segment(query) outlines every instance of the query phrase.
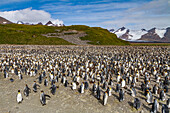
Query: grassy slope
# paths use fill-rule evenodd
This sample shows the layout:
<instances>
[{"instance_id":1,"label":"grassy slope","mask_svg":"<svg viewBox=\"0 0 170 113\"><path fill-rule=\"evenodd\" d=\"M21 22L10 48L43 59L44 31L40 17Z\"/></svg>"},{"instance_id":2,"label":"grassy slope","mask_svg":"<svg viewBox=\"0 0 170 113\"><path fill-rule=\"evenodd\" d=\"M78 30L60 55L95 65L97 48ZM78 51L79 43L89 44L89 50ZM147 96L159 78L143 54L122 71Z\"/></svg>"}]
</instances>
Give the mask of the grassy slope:
<instances>
[{"instance_id":1,"label":"grassy slope","mask_svg":"<svg viewBox=\"0 0 170 113\"><path fill-rule=\"evenodd\" d=\"M100 28L97 28L80 25L69 26L61 27L52 27L37 25L29 26L31 25L24 25L10 24L8 25L0 25L0 44L23 44L48 45L71 45L71 43L59 38L48 38L41 35L42 34L53 33L57 32L56 29L60 29L62 31L71 29L74 30L83 31L87 33L88 35L85 37L80 38L83 40L87 40L91 41L90 44L99 45L128 45L129 43L125 41L119 39L113 34L104 29ZM34 35L35 35L35 37L31 37Z\"/></svg>"},{"instance_id":2,"label":"grassy slope","mask_svg":"<svg viewBox=\"0 0 170 113\"><path fill-rule=\"evenodd\" d=\"M0 44L23 44L40 45L67 45L72 44L62 39L58 38L48 38L41 35L42 34L52 32L54 32L55 28L46 26L42 26L38 25L36 26L24 25L11 24L7 25L0 25ZM35 37L34 38L31 36L35 35Z\"/></svg>"},{"instance_id":3,"label":"grassy slope","mask_svg":"<svg viewBox=\"0 0 170 113\"><path fill-rule=\"evenodd\" d=\"M129 42L122 40L118 38L117 37L115 34L109 32L108 30L100 28L101 27L90 27L82 25L71 25L73 26L69 26L61 28L62 30L75 29L73 30L83 31L87 33L88 35L84 37L81 37L82 40L87 40L92 41L88 43L90 44L97 45L129 45Z\"/></svg>"}]
</instances>

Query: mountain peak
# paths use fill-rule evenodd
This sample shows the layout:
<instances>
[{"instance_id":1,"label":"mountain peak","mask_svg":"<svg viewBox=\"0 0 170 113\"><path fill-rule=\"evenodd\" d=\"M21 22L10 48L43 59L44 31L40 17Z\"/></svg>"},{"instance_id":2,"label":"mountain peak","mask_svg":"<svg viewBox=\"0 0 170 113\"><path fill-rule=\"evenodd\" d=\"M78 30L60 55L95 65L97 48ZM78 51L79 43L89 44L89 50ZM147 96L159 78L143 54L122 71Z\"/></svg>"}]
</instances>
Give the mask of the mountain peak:
<instances>
[{"instance_id":1,"label":"mountain peak","mask_svg":"<svg viewBox=\"0 0 170 113\"><path fill-rule=\"evenodd\" d=\"M48 21L45 25L49 26L53 26L54 24L50 21Z\"/></svg>"},{"instance_id":2,"label":"mountain peak","mask_svg":"<svg viewBox=\"0 0 170 113\"><path fill-rule=\"evenodd\" d=\"M108 30L111 32L112 32L116 31L113 29Z\"/></svg>"},{"instance_id":3,"label":"mountain peak","mask_svg":"<svg viewBox=\"0 0 170 113\"><path fill-rule=\"evenodd\" d=\"M40 22L36 25L43 25L42 22Z\"/></svg>"},{"instance_id":4,"label":"mountain peak","mask_svg":"<svg viewBox=\"0 0 170 113\"><path fill-rule=\"evenodd\" d=\"M155 27L149 30L148 31L148 32L153 33L155 33L156 28Z\"/></svg>"},{"instance_id":5,"label":"mountain peak","mask_svg":"<svg viewBox=\"0 0 170 113\"><path fill-rule=\"evenodd\" d=\"M145 29L140 29L143 31L148 31Z\"/></svg>"},{"instance_id":6,"label":"mountain peak","mask_svg":"<svg viewBox=\"0 0 170 113\"><path fill-rule=\"evenodd\" d=\"M127 28L123 27L119 29L122 31L126 29Z\"/></svg>"}]
</instances>

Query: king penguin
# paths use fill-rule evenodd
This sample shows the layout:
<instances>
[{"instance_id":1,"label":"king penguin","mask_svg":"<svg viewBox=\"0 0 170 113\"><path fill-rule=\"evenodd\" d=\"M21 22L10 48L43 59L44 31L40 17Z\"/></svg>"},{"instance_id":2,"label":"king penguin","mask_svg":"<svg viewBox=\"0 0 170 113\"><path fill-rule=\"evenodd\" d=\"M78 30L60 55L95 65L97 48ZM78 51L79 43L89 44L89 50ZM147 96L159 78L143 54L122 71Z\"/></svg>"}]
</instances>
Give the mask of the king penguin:
<instances>
[{"instance_id":1,"label":"king penguin","mask_svg":"<svg viewBox=\"0 0 170 113\"><path fill-rule=\"evenodd\" d=\"M46 105L46 96L50 98L52 98L48 95L44 94L44 91L41 91L40 97L40 101L43 106Z\"/></svg>"},{"instance_id":2,"label":"king penguin","mask_svg":"<svg viewBox=\"0 0 170 113\"><path fill-rule=\"evenodd\" d=\"M159 106L159 104L156 99L154 99L154 103L152 105L151 113L157 113Z\"/></svg>"},{"instance_id":3,"label":"king penguin","mask_svg":"<svg viewBox=\"0 0 170 113\"><path fill-rule=\"evenodd\" d=\"M123 89L126 85L126 83L124 79L123 78L121 82L121 86Z\"/></svg>"},{"instance_id":4,"label":"king penguin","mask_svg":"<svg viewBox=\"0 0 170 113\"><path fill-rule=\"evenodd\" d=\"M83 82L80 86L80 93L84 93L84 84Z\"/></svg>"},{"instance_id":5,"label":"king penguin","mask_svg":"<svg viewBox=\"0 0 170 113\"><path fill-rule=\"evenodd\" d=\"M153 88L153 92L154 94L158 94L158 88L156 83Z\"/></svg>"},{"instance_id":6,"label":"king penguin","mask_svg":"<svg viewBox=\"0 0 170 113\"><path fill-rule=\"evenodd\" d=\"M52 94L54 95L56 91L56 87L55 82L50 88Z\"/></svg>"},{"instance_id":7,"label":"king penguin","mask_svg":"<svg viewBox=\"0 0 170 113\"><path fill-rule=\"evenodd\" d=\"M143 81L141 84L141 90L144 91L145 89L145 85Z\"/></svg>"},{"instance_id":8,"label":"king penguin","mask_svg":"<svg viewBox=\"0 0 170 113\"><path fill-rule=\"evenodd\" d=\"M97 89L97 85L94 83L92 88L93 94L96 94Z\"/></svg>"},{"instance_id":9,"label":"king penguin","mask_svg":"<svg viewBox=\"0 0 170 113\"><path fill-rule=\"evenodd\" d=\"M67 87L68 87L68 83L69 84L67 80L65 80L65 82L64 86Z\"/></svg>"},{"instance_id":10,"label":"king penguin","mask_svg":"<svg viewBox=\"0 0 170 113\"><path fill-rule=\"evenodd\" d=\"M87 90L89 88L89 84L88 81L85 81L85 89Z\"/></svg>"},{"instance_id":11,"label":"king penguin","mask_svg":"<svg viewBox=\"0 0 170 113\"><path fill-rule=\"evenodd\" d=\"M19 89L18 91L17 98L17 102L20 103L21 103L23 99L21 93Z\"/></svg>"},{"instance_id":12,"label":"king penguin","mask_svg":"<svg viewBox=\"0 0 170 113\"><path fill-rule=\"evenodd\" d=\"M76 83L74 82L72 82L72 90L75 90L76 88Z\"/></svg>"},{"instance_id":13,"label":"king penguin","mask_svg":"<svg viewBox=\"0 0 170 113\"><path fill-rule=\"evenodd\" d=\"M97 90L96 91L97 95L97 99L100 100L101 92L100 86L98 82Z\"/></svg>"},{"instance_id":14,"label":"king penguin","mask_svg":"<svg viewBox=\"0 0 170 113\"><path fill-rule=\"evenodd\" d=\"M163 89L160 93L160 99L161 101L165 101L165 97L166 95Z\"/></svg>"},{"instance_id":15,"label":"king penguin","mask_svg":"<svg viewBox=\"0 0 170 113\"><path fill-rule=\"evenodd\" d=\"M120 86L119 82L116 86L116 92L119 92L120 90Z\"/></svg>"},{"instance_id":16,"label":"king penguin","mask_svg":"<svg viewBox=\"0 0 170 113\"><path fill-rule=\"evenodd\" d=\"M152 93L148 90L147 91L146 97L147 99L146 98L147 103L150 103L148 104L152 103L152 99L153 99Z\"/></svg>"},{"instance_id":17,"label":"king penguin","mask_svg":"<svg viewBox=\"0 0 170 113\"><path fill-rule=\"evenodd\" d=\"M119 100L120 102L124 100L124 93L123 89L120 89L119 96Z\"/></svg>"},{"instance_id":18,"label":"king penguin","mask_svg":"<svg viewBox=\"0 0 170 113\"><path fill-rule=\"evenodd\" d=\"M24 89L24 94L27 98L28 97L30 92L31 92L31 90L28 86L27 83Z\"/></svg>"},{"instance_id":19,"label":"king penguin","mask_svg":"<svg viewBox=\"0 0 170 113\"><path fill-rule=\"evenodd\" d=\"M108 96L111 96L112 88L108 87L107 90Z\"/></svg>"},{"instance_id":20,"label":"king penguin","mask_svg":"<svg viewBox=\"0 0 170 113\"><path fill-rule=\"evenodd\" d=\"M105 106L107 103L108 97L108 93L106 92L108 91L104 92L103 99L103 105Z\"/></svg>"},{"instance_id":21,"label":"king penguin","mask_svg":"<svg viewBox=\"0 0 170 113\"><path fill-rule=\"evenodd\" d=\"M138 110L140 108L141 104L139 99L137 98L135 98L134 101L133 107L137 109Z\"/></svg>"},{"instance_id":22,"label":"king penguin","mask_svg":"<svg viewBox=\"0 0 170 113\"><path fill-rule=\"evenodd\" d=\"M167 105L166 104L162 104L162 113L169 113L169 110Z\"/></svg>"},{"instance_id":23,"label":"king penguin","mask_svg":"<svg viewBox=\"0 0 170 113\"><path fill-rule=\"evenodd\" d=\"M169 97L166 103L169 109L170 107L170 99Z\"/></svg>"},{"instance_id":24,"label":"king penguin","mask_svg":"<svg viewBox=\"0 0 170 113\"><path fill-rule=\"evenodd\" d=\"M40 73L38 79L39 84L43 83L42 82L42 75Z\"/></svg>"},{"instance_id":25,"label":"king penguin","mask_svg":"<svg viewBox=\"0 0 170 113\"><path fill-rule=\"evenodd\" d=\"M33 86L33 91L36 92L37 92L37 86L40 87L38 84L37 85L35 80Z\"/></svg>"},{"instance_id":26,"label":"king penguin","mask_svg":"<svg viewBox=\"0 0 170 113\"><path fill-rule=\"evenodd\" d=\"M134 87L133 87L131 88L130 89L132 98L133 97L137 96L136 95L136 91Z\"/></svg>"},{"instance_id":27,"label":"king penguin","mask_svg":"<svg viewBox=\"0 0 170 113\"><path fill-rule=\"evenodd\" d=\"M44 84L44 86L48 86L48 82L47 77L45 77Z\"/></svg>"},{"instance_id":28,"label":"king penguin","mask_svg":"<svg viewBox=\"0 0 170 113\"><path fill-rule=\"evenodd\" d=\"M23 77L21 73L19 73L18 76L20 80L24 78Z\"/></svg>"}]
</instances>

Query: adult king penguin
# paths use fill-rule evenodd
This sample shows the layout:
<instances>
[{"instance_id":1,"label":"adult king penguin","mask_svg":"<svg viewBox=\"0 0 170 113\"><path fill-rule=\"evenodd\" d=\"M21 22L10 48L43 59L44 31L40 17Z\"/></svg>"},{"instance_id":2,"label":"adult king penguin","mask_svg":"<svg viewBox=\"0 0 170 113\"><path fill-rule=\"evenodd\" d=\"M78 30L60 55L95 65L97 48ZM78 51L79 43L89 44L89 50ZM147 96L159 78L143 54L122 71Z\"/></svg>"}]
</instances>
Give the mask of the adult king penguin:
<instances>
[{"instance_id":1,"label":"adult king penguin","mask_svg":"<svg viewBox=\"0 0 170 113\"><path fill-rule=\"evenodd\" d=\"M46 105L46 97L52 98L50 96L45 94L44 91L41 91L40 97L40 101L43 106Z\"/></svg>"},{"instance_id":2,"label":"adult king penguin","mask_svg":"<svg viewBox=\"0 0 170 113\"><path fill-rule=\"evenodd\" d=\"M28 87L27 83L24 89L24 94L26 97L30 95L29 94L31 91L32 90Z\"/></svg>"},{"instance_id":3,"label":"adult king penguin","mask_svg":"<svg viewBox=\"0 0 170 113\"><path fill-rule=\"evenodd\" d=\"M103 105L106 105L107 103L108 97L108 93L106 92L108 91L104 92L103 99Z\"/></svg>"},{"instance_id":4,"label":"adult king penguin","mask_svg":"<svg viewBox=\"0 0 170 113\"><path fill-rule=\"evenodd\" d=\"M21 103L23 99L21 93L19 89L18 91L17 98L17 102L20 103Z\"/></svg>"},{"instance_id":5,"label":"adult king penguin","mask_svg":"<svg viewBox=\"0 0 170 113\"><path fill-rule=\"evenodd\" d=\"M37 86L40 87L38 84L37 85L35 80L33 86L33 91L36 92L37 92Z\"/></svg>"},{"instance_id":6,"label":"adult king penguin","mask_svg":"<svg viewBox=\"0 0 170 113\"><path fill-rule=\"evenodd\" d=\"M135 98L134 101L133 107L137 109L138 110L140 108L141 104L139 99L137 98Z\"/></svg>"},{"instance_id":7,"label":"adult king penguin","mask_svg":"<svg viewBox=\"0 0 170 113\"><path fill-rule=\"evenodd\" d=\"M80 86L80 93L84 93L84 84L83 82Z\"/></svg>"},{"instance_id":8,"label":"adult king penguin","mask_svg":"<svg viewBox=\"0 0 170 113\"><path fill-rule=\"evenodd\" d=\"M119 96L119 100L120 102L124 100L124 93L123 89L120 89Z\"/></svg>"},{"instance_id":9,"label":"adult king penguin","mask_svg":"<svg viewBox=\"0 0 170 113\"><path fill-rule=\"evenodd\" d=\"M154 99L154 103L152 105L151 113L157 113L159 106L159 104L156 99Z\"/></svg>"}]
</instances>

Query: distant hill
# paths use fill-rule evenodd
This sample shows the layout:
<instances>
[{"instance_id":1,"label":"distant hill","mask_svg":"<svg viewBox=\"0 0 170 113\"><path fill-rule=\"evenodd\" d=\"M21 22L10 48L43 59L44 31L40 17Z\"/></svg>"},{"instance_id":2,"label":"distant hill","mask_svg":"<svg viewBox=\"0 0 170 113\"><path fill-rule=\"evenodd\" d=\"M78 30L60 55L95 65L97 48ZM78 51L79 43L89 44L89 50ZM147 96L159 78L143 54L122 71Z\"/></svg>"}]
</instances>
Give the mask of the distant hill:
<instances>
[{"instance_id":1,"label":"distant hill","mask_svg":"<svg viewBox=\"0 0 170 113\"><path fill-rule=\"evenodd\" d=\"M8 20L2 17L0 17L0 24L10 24L13 23Z\"/></svg>"},{"instance_id":2,"label":"distant hill","mask_svg":"<svg viewBox=\"0 0 170 113\"><path fill-rule=\"evenodd\" d=\"M97 27L90 27L82 25L65 26L59 27L50 26L34 25L26 25L12 24L8 24L6 25L0 24L0 44L23 44L42 45L69 45L76 44L73 40L69 41L69 37L71 39L82 41L87 41L87 44L98 45L129 45L129 42L121 40L122 39L117 38L115 34L109 32L108 30ZM82 43L78 44L81 45L81 44Z\"/></svg>"}]
</instances>

